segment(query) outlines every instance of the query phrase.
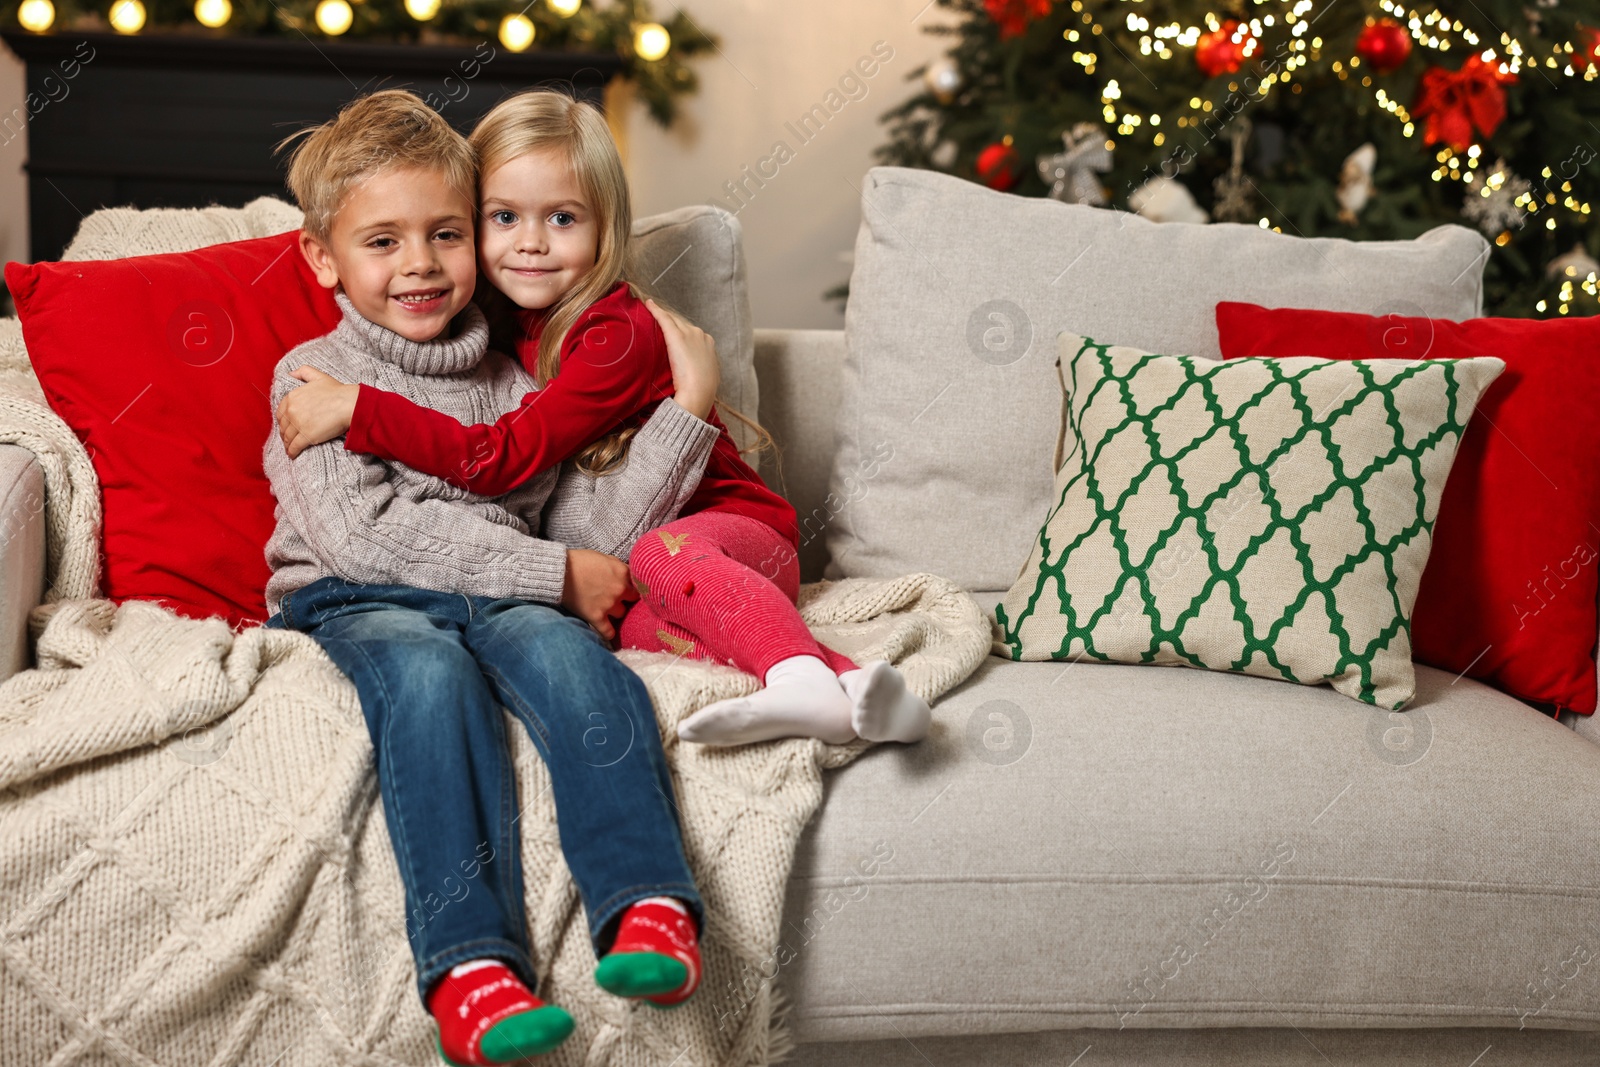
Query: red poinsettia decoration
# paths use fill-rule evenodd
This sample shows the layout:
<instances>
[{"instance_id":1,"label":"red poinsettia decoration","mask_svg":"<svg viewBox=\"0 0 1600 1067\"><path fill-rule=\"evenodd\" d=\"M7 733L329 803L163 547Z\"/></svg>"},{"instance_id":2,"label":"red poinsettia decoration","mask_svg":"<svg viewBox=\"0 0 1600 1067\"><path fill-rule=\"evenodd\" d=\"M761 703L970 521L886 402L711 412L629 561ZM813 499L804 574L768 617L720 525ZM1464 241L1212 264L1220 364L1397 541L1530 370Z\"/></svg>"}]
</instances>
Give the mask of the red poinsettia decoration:
<instances>
[{"instance_id":1,"label":"red poinsettia decoration","mask_svg":"<svg viewBox=\"0 0 1600 1067\"><path fill-rule=\"evenodd\" d=\"M1426 120L1424 139L1426 144L1446 143L1455 151L1464 151L1475 139L1474 129L1484 137L1490 137L1506 115L1506 100L1503 85L1517 81L1517 75L1501 71L1497 62L1473 54L1458 71L1451 72L1435 66L1427 70L1420 79L1416 101L1411 110L1415 116Z\"/></svg>"},{"instance_id":2,"label":"red poinsettia decoration","mask_svg":"<svg viewBox=\"0 0 1600 1067\"><path fill-rule=\"evenodd\" d=\"M986 13L999 25L1001 40L1017 36L1023 33L1032 21L1049 14L1054 0L983 0Z\"/></svg>"}]
</instances>

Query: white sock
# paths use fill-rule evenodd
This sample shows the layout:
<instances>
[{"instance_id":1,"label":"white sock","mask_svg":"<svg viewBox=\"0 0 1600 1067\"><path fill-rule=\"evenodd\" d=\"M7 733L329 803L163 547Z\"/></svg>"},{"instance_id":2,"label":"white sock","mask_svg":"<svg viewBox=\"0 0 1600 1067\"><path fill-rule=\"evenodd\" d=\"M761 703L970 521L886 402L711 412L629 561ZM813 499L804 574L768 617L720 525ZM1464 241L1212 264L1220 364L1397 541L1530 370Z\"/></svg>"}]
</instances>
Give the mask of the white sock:
<instances>
[{"instance_id":1,"label":"white sock","mask_svg":"<svg viewBox=\"0 0 1600 1067\"><path fill-rule=\"evenodd\" d=\"M820 657L797 656L782 660L767 671L763 690L749 696L721 701L700 709L678 725L680 739L711 745L733 745L791 737L810 737L841 745L857 736L851 724L853 705L840 680Z\"/></svg>"},{"instance_id":2,"label":"white sock","mask_svg":"<svg viewBox=\"0 0 1600 1067\"><path fill-rule=\"evenodd\" d=\"M860 737L873 741L917 742L927 735L931 722L931 710L927 703L906 687L903 676L888 662L879 660L869 663L863 668L840 675L840 681L853 702L852 727Z\"/></svg>"},{"instance_id":3,"label":"white sock","mask_svg":"<svg viewBox=\"0 0 1600 1067\"><path fill-rule=\"evenodd\" d=\"M449 976L455 978L485 967L498 964L503 965L502 961L492 958L480 958L457 965L450 970Z\"/></svg>"},{"instance_id":4,"label":"white sock","mask_svg":"<svg viewBox=\"0 0 1600 1067\"><path fill-rule=\"evenodd\" d=\"M687 907L677 899L663 896L656 896L642 899L635 904L652 904L663 905L684 915L689 915Z\"/></svg>"}]
</instances>

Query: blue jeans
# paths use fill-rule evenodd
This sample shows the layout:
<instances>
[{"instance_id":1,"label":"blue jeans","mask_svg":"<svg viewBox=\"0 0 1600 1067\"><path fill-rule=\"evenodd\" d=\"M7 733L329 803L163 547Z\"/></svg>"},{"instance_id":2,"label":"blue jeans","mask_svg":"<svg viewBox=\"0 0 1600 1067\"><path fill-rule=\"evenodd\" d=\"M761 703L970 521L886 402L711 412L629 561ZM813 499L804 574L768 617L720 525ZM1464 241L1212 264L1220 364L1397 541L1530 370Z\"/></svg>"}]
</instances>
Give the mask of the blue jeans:
<instances>
[{"instance_id":1,"label":"blue jeans","mask_svg":"<svg viewBox=\"0 0 1600 1067\"><path fill-rule=\"evenodd\" d=\"M584 904L597 957L609 947L622 912L640 899L661 894L683 900L700 925L703 907L685 860L672 786L647 689L584 621L547 605L386 585L360 585L327 576L289 595L266 625L307 632L355 684L373 745L387 824L404 886L408 930L424 1003L432 984L458 963L486 956L503 960L533 989L538 983L530 957L517 822L520 812L501 706L521 720L550 772L562 850Z\"/></svg>"}]
</instances>

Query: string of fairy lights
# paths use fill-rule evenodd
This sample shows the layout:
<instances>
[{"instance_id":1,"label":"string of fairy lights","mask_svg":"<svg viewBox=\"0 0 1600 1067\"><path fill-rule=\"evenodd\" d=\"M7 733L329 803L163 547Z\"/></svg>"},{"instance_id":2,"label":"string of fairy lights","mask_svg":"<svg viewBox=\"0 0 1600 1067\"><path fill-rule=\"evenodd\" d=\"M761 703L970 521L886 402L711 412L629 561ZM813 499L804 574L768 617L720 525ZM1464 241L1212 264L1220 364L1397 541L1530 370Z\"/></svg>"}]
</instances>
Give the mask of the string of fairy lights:
<instances>
[{"instance_id":1,"label":"string of fairy lights","mask_svg":"<svg viewBox=\"0 0 1600 1067\"><path fill-rule=\"evenodd\" d=\"M1488 45L1472 28L1440 11L1391 0L1380 0L1378 6L1398 23L1416 45L1439 53L1475 51L1501 75L1514 75L1536 64L1547 74L1590 81L1600 78L1600 57L1590 60L1571 42L1553 42L1536 51L1504 32L1497 43ZM1297 93L1303 90L1294 78L1302 68L1325 59L1325 40L1312 32L1315 0L1250 0L1257 7L1286 4L1288 10L1237 17L1225 38L1244 60L1259 55L1261 38L1280 21L1289 28L1286 57L1260 79L1253 93L1264 98L1275 89ZM1175 21L1158 26L1136 11L1125 11L1124 26L1136 34L1139 55L1168 62L1192 52L1205 34L1219 34L1227 24L1216 13L1208 13L1201 24L1187 25ZM1504 188L1508 173L1500 168L1487 173L1481 145L1471 144L1463 153L1445 145L1437 151L1433 181L1456 180L1468 185L1468 193L1489 197ZM1123 102L1122 86L1110 78L1101 89L1102 116L1117 136L1130 137L1144 131L1156 148L1167 142L1161 113L1143 114ZM1360 55L1329 57L1328 70L1341 81L1359 78L1361 86L1372 89L1374 103L1398 122L1405 137L1414 138L1419 130L1410 111L1363 71ZM1557 191L1527 189L1519 193L1512 202L1531 215L1545 214L1544 224L1551 230L1558 228L1552 209L1562 208L1584 218L1591 214L1592 205L1573 196L1571 182L1563 182ZM1101 58L1093 43L1107 34L1107 24L1097 20L1082 0L1071 0L1071 10L1079 16L1079 24L1063 31L1063 40L1078 47L1071 59L1092 76ZM1600 279L1592 271L1585 278L1563 277L1558 298L1560 312L1566 314L1578 288L1600 297ZM1188 100L1188 112L1175 117L1177 128L1198 127L1217 106L1210 100L1196 95ZM1512 237L1504 231L1494 241L1504 247ZM1241 91L1237 80L1226 84L1230 94ZM1554 175L1548 166L1540 175L1548 181ZM1269 219L1261 218L1259 225L1269 229ZM1542 300L1536 306L1542 313L1548 304ZM1106 148L1115 148L1115 140L1108 137Z\"/></svg>"},{"instance_id":2,"label":"string of fairy lights","mask_svg":"<svg viewBox=\"0 0 1600 1067\"><path fill-rule=\"evenodd\" d=\"M318 0L313 17L316 28L330 38L341 36L351 29L356 17L350 0ZM642 21L633 27L633 52L642 60L653 62L666 56L672 45L671 34L662 24ZM498 24L498 40L511 52L525 51L534 43L537 35L535 23L523 11L505 14ZM145 28L148 16L143 0L113 0L106 17L112 29L123 34L137 34ZM53 0L22 0L17 10L17 20L24 30L43 34L55 25L57 14ZM193 11L197 24L212 29L223 29L234 17L233 0L195 0ZM443 0L404 0L405 12L418 23L424 24L435 18L441 10ZM545 0L547 7L557 16L569 18L578 12L584 0Z\"/></svg>"}]
</instances>

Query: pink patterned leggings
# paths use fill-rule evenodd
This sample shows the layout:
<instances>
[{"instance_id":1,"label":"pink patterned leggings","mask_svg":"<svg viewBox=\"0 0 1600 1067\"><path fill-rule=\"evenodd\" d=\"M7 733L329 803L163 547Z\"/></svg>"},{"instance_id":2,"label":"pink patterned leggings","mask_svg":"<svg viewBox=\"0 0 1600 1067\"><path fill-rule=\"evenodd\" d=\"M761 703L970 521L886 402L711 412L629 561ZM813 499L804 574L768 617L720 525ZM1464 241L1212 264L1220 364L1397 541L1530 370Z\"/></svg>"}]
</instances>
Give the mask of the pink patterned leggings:
<instances>
[{"instance_id":1,"label":"pink patterned leggings","mask_svg":"<svg viewBox=\"0 0 1600 1067\"><path fill-rule=\"evenodd\" d=\"M620 627L620 646L647 651L670 651L693 658L729 663L762 679L774 663L803 654L822 658L837 674L857 668L850 659L818 643L803 621L796 606L799 584L798 556L793 545L765 523L743 515L718 511L706 511L684 516L645 534L632 548L628 561L640 599L631 606Z\"/></svg>"}]
</instances>

